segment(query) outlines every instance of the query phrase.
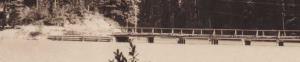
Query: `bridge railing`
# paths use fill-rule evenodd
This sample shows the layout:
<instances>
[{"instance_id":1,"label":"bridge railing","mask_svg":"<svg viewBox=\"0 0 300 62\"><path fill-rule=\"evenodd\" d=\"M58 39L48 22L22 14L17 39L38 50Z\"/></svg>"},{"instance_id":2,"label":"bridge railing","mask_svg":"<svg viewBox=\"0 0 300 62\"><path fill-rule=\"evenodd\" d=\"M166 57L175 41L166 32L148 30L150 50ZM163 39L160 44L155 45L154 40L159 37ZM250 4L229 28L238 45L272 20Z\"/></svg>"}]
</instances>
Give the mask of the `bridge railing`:
<instances>
[{"instance_id":1,"label":"bridge railing","mask_svg":"<svg viewBox=\"0 0 300 62\"><path fill-rule=\"evenodd\" d=\"M127 27L129 28L123 27L123 28L119 28L124 31L123 32L127 33L146 34L178 34L195 35L222 35L245 36L245 35L250 36L265 36L263 37L272 36L300 36L300 30L255 30L239 29L206 29L190 28L157 28L141 27L136 28L134 27Z\"/></svg>"}]
</instances>

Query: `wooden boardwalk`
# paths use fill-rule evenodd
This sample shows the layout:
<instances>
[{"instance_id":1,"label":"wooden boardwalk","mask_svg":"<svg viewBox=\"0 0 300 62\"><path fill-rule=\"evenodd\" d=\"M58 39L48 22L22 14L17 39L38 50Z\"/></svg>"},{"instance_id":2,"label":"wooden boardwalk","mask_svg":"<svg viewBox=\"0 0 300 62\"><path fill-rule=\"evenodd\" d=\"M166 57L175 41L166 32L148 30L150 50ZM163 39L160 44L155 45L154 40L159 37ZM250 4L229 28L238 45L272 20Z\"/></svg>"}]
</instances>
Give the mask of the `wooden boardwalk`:
<instances>
[{"instance_id":1,"label":"wooden boardwalk","mask_svg":"<svg viewBox=\"0 0 300 62\"><path fill-rule=\"evenodd\" d=\"M115 36L140 36L144 37L153 36L159 36L176 37L195 38L211 38L230 39L236 39L234 38L241 39L239 38L248 39L274 39L293 40L300 40L300 30L252 30L234 29L202 29L184 28L120 28L124 31L122 32L112 34Z\"/></svg>"},{"instance_id":2,"label":"wooden boardwalk","mask_svg":"<svg viewBox=\"0 0 300 62\"><path fill-rule=\"evenodd\" d=\"M235 40L254 41L266 41L285 42L292 41L297 42L299 41L300 43L300 30L254 30L236 29L205 29L187 28L151 28L141 27L137 28L132 27L128 28L122 28L120 29L124 32L114 33L113 36L118 37L146 37L150 38L157 37L167 37L186 38L199 38L204 39L223 40Z\"/></svg>"},{"instance_id":3,"label":"wooden boardwalk","mask_svg":"<svg viewBox=\"0 0 300 62\"><path fill-rule=\"evenodd\" d=\"M129 27L131 28L119 28L123 31L122 32L114 33L111 35L115 37L117 42L126 42L130 41L130 37L143 37L148 38L148 42L151 43L155 43L154 38L157 37L171 37L178 38L178 43L181 44L185 44L185 39L193 38L194 39L205 39L209 40L212 44L218 44L219 39L220 40L239 40L243 41L245 45L251 45L252 40L253 41L266 41L277 42L279 46L283 46L285 41L286 42L300 43L300 30L254 30L234 29L204 29L184 28L147 28L143 27L135 28ZM65 35L63 36L50 36L47 38L51 40L66 41L85 41L104 42L109 42L113 40L114 39L110 37L92 36L70 35Z\"/></svg>"}]
</instances>

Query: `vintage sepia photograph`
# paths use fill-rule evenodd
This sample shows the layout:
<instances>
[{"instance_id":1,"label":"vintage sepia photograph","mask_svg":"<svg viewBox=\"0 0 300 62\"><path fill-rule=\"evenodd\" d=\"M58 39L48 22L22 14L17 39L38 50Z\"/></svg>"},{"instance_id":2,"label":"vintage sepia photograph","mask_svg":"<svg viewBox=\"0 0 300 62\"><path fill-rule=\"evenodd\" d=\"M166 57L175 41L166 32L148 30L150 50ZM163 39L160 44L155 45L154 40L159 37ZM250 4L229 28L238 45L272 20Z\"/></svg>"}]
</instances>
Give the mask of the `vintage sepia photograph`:
<instances>
[{"instance_id":1,"label":"vintage sepia photograph","mask_svg":"<svg viewBox=\"0 0 300 62\"><path fill-rule=\"evenodd\" d=\"M0 62L300 62L300 0L0 0Z\"/></svg>"}]
</instances>

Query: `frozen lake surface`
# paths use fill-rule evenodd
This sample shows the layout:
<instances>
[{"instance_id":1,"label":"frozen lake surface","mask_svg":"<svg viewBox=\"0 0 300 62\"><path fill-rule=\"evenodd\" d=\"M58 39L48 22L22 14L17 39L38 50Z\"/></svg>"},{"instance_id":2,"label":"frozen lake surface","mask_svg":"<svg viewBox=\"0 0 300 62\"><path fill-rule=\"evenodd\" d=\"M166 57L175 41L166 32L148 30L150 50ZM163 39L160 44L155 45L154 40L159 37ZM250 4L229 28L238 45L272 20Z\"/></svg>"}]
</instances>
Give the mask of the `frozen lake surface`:
<instances>
[{"instance_id":1,"label":"frozen lake surface","mask_svg":"<svg viewBox=\"0 0 300 62\"><path fill-rule=\"evenodd\" d=\"M221 45L215 45L205 44L209 42L202 40L204 42L199 42L199 40L189 39L194 42L189 44L189 43L184 45L176 44L176 39L169 39L157 38L156 40L162 41L152 44L147 43L143 41L139 42L135 42L139 54L138 57L141 60L138 62L299 62L300 52L299 54L300 48L298 44L288 45L284 47L280 47L273 43L260 43L258 44L254 43L254 46L244 46L239 44L241 43L231 41L224 43L220 42ZM113 52L117 49L121 49L124 53L128 54L129 47L128 43L123 43L107 42L109 43L101 42L79 42L63 41L59 41L37 40L39 41L31 40L0 40L0 62L108 62L109 59L113 59ZM231 45L227 43L234 43Z\"/></svg>"}]
</instances>

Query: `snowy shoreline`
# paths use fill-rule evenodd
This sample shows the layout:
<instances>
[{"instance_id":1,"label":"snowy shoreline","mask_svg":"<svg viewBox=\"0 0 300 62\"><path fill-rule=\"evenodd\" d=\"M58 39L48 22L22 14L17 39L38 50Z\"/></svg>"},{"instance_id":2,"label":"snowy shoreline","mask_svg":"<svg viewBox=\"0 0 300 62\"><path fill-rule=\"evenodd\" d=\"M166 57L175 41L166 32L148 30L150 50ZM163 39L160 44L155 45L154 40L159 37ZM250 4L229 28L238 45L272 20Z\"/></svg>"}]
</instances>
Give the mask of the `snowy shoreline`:
<instances>
[{"instance_id":1,"label":"snowy shoreline","mask_svg":"<svg viewBox=\"0 0 300 62\"><path fill-rule=\"evenodd\" d=\"M198 44L187 44L183 45L179 44L157 43L152 44L141 42L134 42L137 46L137 51L139 54L138 58L140 59L140 62L296 62L300 61L297 57L300 57L299 50L300 52L300 47L292 46L279 47L279 46L260 45L256 46L231 45L220 45ZM129 47L128 43L104 42L83 42L61 41L37 40L4 40L0 42L0 62L21 62L19 61L26 62L108 62L109 59L113 59L113 52L117 49L121 49L121 51L126 52L128 51ZM168 41L161 39L166 42L175 42L173 41ZM127 53L124 54L127 55Z\"/></svg>"}]
</instances>

